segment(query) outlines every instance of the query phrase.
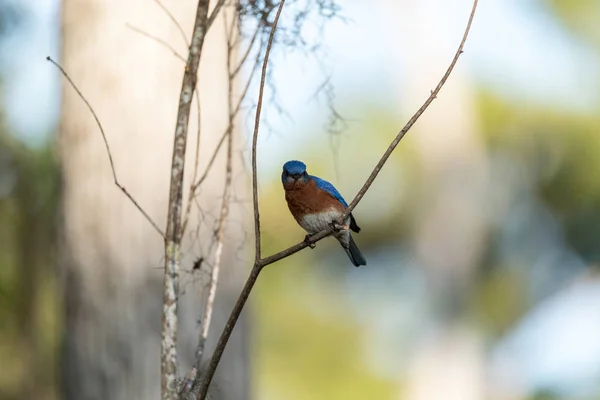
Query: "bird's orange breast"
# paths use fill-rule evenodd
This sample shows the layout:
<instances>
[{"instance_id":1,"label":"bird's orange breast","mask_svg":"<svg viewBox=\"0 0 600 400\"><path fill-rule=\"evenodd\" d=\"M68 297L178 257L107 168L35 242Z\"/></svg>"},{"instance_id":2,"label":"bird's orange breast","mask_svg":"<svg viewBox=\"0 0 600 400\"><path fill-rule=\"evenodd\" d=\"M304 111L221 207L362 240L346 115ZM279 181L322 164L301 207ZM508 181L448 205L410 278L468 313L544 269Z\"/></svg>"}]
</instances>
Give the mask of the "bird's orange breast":
<instances>
[{"instance_id":1,"label":"bird's orange breast","mask_svg":"<svg viewBox=\"0 0 600 400\"><path fill-rule=\"evenodd\" d=\"M306 183L296 182L290 185L286 185L285 190L285 197L289 208L296 221L300 223L301 218L305 215L310 214L314 214L324 212L333 209L343 212L345 209L344 205L324 190L318 188L314 180L310 179Z\"/></svg>"}]
</instances>

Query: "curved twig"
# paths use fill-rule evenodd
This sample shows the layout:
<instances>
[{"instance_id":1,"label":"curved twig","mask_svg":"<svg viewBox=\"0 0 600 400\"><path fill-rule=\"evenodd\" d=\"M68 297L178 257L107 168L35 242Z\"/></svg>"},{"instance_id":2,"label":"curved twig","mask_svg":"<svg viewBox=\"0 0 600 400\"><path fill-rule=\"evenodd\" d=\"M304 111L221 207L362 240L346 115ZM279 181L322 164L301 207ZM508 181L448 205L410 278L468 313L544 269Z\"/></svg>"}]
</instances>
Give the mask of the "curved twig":
<instances>
[{"instance_id":1,"label":"curved twig","mask_svg":"<svg viewBox=\"0 0 600 400\"><path fill-rule=\"evenodd\" d=\"M105 132L99 119L91 105L59 63L53 60L51 57L47 56L46 60L50 62L59 69L60 72L73 88L85 104L93 116L100 131L102 136L107 153L113 177L114 184L125 194L134 205L144 216L157 232L164 238L165 234L152 219L150 216L139 204L127 190L119 181L117 175L110 147Z\"/></svg>"},{"instance_id":2,"label":"curved twig","mask_svg":"<svg viewBox=\"0 0 600 400\"><path fill-rule=\"evenodd\" d=\"M258 208L257 178L256 167L256 151L258 128L264 82L264 78L261 83L253 141L252 154L253 198L256 242L255 246L256 250L255 263L225 326L202 381L200 388L200 400L204 399L210 383L231 334L256 281L261 271L265 267L291 255L332 234L334 229L329 228L310 236L308 241L301 242L277 253L264 258L260 257L260 216ZM461 54L472 24L477 6L479 0L474 0L472 8L463 37L452 61L441 79L426 101L415 113L392 141L366 181L340 219L341 222L348 216L361 200L394 150L402 139L437 96L453 70ZM266 72L266 58L263 67L263 79ZM277 21L277 17L270 38L272 38ZM266 51L268 55L271 45L270 41ZM284 4L282 0L280 7Z\"/></svg>"},{"instance_id":3,"label":"curved twig","mask_svg":"<svg viewBox=\"0 0 600 400\"><path fill-rule=\"evenodd\" d=\"M255 234L255 263L250 276L228 320L207 368L198 387L194 391L198 393L198 400L205 400L211 382L226 345L245 303L262 267L258 264L260 260L261 248L260 225L260 217L258 205L257 160L257 153L256 151L265 82L269 56L272 46L275 32L285 1L281 0L272 26L263 62L255 120L255 125L253 134L252 155L253 200L254 210Z\"/></svg>"}]
</instances>

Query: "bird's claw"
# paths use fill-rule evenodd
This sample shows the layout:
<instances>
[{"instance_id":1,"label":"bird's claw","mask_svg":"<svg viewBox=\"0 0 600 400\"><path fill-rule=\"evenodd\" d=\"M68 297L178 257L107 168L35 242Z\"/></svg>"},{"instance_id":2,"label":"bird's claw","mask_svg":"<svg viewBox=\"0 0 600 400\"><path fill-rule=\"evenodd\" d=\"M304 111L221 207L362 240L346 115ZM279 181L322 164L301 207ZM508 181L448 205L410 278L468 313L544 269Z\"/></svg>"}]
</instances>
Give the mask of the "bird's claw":
<instances>
[{"instance_id":1,"label":"bird's claw","mask_svg":"<svg viewBox=\"0 0 600 400\"><path fill-rule=\"evenodd\" d=\"M304 242L312 249L314 249L316 246L316 244L310 241L310 236L308 233L305 237Z\"/></svg>"},{"instance_id":2,"label":"bird's claw","mask_svg":"<svg viewBox=\"0 0 600 400\"><path fill-rule=\"evenodd\" d=\"M350 228L349 227L348 225L342 225L340 224L336 221L332 221L330 224L331 228L336 232L338 232L342 230L346 230Z\"/></svg>"}]
</instances>

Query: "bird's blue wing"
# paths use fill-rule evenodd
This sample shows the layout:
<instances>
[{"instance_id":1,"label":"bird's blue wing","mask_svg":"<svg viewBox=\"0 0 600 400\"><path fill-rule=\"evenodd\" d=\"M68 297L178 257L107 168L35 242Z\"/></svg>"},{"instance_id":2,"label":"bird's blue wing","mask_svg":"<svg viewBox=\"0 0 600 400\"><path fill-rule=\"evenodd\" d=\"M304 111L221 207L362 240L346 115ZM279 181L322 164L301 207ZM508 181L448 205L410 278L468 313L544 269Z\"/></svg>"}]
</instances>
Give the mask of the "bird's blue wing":
<instances>
[{"instance_id":1,"label":"bird's blue wing","mask_svg":"<svg viewBox=\"0 0 600 400\"><path fill-rule=\"evenodd\" d=\"M319 188L327 192L331 195L346 207L348 207L348 205L342 196L332 184L320 178L311 175L310 177L314 180Z\"/></svg>"},{"instance_id":2,"label":"bird's blue wing","mask_svg":"<svg viewBox=\"0 0 600 400\"><path fill-rule=\"evenodd\" d=\"M322 179L315 176L310 176L316 183L318 188L322 189L328 193L340 202L344 207L348 207L348 205L344 199L334 186L330 183ZM350 229L358 233L360 232L361 228L358 226L354 217L351 212L350 217Z\"/></svg>"}]
</instances>

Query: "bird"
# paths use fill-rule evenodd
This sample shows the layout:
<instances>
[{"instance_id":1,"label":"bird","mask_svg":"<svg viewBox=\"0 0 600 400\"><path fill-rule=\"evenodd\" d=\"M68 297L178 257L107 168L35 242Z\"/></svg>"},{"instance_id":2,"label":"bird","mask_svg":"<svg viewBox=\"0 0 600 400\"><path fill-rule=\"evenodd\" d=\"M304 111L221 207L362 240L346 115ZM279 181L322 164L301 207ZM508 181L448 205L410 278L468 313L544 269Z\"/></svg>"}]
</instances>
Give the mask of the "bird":
<instances>
[{"instance_id":1,"label":"bird","mask_svg":"<svg viewBox=\"0 0 600 400\"><path fill-rule=\"evenodd\" d=\"M281 178L285 193L285 197L289 210L299 225L308 233L304 240L308 242L309 236L325 229L334 224L345 211L348 205L342 196L332 184L318 177L307 174L305 163L297 160L292 160L284 163ZM349 214L341 229L335 231L333 235L339 242L355 267L366 265L366 260L360 251L351 234L350 230L359 233L361 229L357 224L353 215Z\"/></svg>"}]
</instances>

